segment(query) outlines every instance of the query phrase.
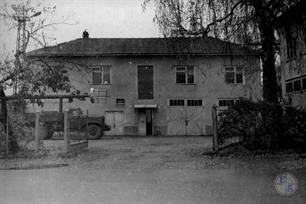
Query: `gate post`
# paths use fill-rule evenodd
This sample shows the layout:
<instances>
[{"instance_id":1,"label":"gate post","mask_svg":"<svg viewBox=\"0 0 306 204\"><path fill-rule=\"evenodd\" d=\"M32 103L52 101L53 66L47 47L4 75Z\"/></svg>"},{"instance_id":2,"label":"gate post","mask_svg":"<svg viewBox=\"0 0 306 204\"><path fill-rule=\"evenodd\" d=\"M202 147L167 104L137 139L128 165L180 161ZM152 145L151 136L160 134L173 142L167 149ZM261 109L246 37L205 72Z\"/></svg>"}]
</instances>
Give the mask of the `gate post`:
<instances>
[{"instance_id":1,"label":"gate post","mask_svg":"<svg viewBox=\"0 0 306 204\"><path fill-rule=\"evenodd\" d=\"M40 112L36 112L35 117L35 151L37 152L39 149L39 128L40 130L39 124L40 116Z\"/></svg>"},{"instance_id":2,"label":"gate post","mask_svg":"<svg viewBox=\"0 0 306 204\"><path fill-rule=\"evenodd\" d=\"M68 128L68 114L66 110L64 113L64 152L67 153L68 153L69 149L69 143Z\"/></svg>"},{"instance_id":3,"label":"gate post","mask_svg":"<svg viewBox=\"0 0 306 204\"><path fill-rule=\"evenodd\" d=\"M218 124L216 123L218 123L217 116L217 109L216 105L213 105L212 110L212 114L213 130L213 151L216 151L214 152L218 151L218 132L217 128Z\"/></svg>"}]
</instances>

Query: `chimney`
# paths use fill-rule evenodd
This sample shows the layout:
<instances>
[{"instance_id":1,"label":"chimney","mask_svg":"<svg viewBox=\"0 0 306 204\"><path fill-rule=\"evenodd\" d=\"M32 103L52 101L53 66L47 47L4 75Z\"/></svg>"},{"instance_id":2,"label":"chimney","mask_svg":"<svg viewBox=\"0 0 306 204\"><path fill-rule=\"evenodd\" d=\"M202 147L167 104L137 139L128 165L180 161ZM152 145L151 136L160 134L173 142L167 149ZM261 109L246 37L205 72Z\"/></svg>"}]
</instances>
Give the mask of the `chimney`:
<instances>
[{"instance_id":1,"label":"chimney","mask_svg":"<svg viewBox=\"0 0 306 204\"><path fill-rule=\"evenodd\" d=\"M85 29L83 32L83 39L88 39L89 38L89 34Z\"/></svg>"}]
</instances>

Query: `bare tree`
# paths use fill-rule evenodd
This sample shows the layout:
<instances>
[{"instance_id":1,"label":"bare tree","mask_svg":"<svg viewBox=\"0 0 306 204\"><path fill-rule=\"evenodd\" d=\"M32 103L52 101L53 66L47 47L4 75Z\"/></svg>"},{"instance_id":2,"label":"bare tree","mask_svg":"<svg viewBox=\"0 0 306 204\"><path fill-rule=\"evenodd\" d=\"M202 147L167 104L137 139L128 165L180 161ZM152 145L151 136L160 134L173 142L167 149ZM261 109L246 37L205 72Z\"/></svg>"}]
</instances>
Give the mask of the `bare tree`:
<instances>
[{"instance_id":1,"label":"bare tree","mask_svg":"<svg viewBox=\"0 0 306 204\"><path fill-rule=\"evenodd\" d=\"M262 52L263 72L263 98L268 101L274 103L278 103L278 87L275 68L275 54L279 48L278 47L276 31L280 15L291 7L303 2L300 0L144 0L143 5L145 9L151 3L155 8L156 15L154 20L159 26L165 37L201 36L204 37L208 35L229 41L255 47L256 48L261 48Z\"/></svg>"},{"instance_id":2,"label":"bare tree","mask_svg":"<svg viewBox=\"0 0 306 204\"><path fill-rule=\"evenodd\" d=\"M2 19L6 25L17 30L16 51L13 57L8 55L4 59L0 59L0 88L1 110L2 123L6 124L8 111L7 110L7 97L4 90L15 88L15 94L21 96L32 93L43 94L48 88L55 92L62 91L69 91L70 87L69 79L67 73L63 73L61 67L40 59L27 59L25 54L28 47L37 45L42 46L47 46L47 44L52 38L47 33L57 25L62 24L69 24L67 18L62 18L55 20L54 13L57 7L44 4L42 0L36 1L26 0L7 3L8 1L1 2L0 7L0 19ZM32 65L37 65L36 68Z\"/></svg>"}]
</instances>

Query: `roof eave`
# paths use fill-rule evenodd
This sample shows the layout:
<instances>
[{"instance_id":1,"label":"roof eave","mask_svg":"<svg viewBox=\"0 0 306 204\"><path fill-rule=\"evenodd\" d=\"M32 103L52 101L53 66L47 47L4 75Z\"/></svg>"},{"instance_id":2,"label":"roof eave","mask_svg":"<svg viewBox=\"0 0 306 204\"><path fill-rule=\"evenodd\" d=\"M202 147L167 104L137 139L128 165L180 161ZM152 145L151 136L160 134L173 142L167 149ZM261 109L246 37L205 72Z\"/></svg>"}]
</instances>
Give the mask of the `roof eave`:
<instances>
[{"instance_id":1,"label":"roof eave","mask_svg":"<svg viewBox=\"0 0 306 204\"><path fill-rule=\"evenodd\" d=\"M261 54L258 52L251 52L249 53L102 53L104 54L98 53L93 53L87 54L89 53L84 54L80 53L81 54L72 53L58 54L60 53L52 54L31 54L26 56L31 58L40 57L109 57L128 56L175 56L179 55L190 56L258 56Z\"/></svg>"}]
</instances>

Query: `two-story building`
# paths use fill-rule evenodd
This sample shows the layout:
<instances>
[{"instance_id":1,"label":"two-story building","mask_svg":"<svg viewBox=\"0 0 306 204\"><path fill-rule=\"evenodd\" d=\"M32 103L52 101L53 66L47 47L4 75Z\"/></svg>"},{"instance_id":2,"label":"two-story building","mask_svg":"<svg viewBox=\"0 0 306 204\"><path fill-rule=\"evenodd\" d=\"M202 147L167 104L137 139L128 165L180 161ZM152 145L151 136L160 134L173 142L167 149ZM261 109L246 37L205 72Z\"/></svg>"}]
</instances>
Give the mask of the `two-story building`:
<instances>
[{"instance_id":1,"label":"two-story building","mask_svg":"<svg viewBox=\"0 0 306 204\"><path fill-rule=\"evenodd\" d=\"M306 11L306 3L302 1L290 9L282 15L279 19L280 23L280 27L279 31L280 35L280 47L281 69L281 81L283 96L287 104L295 106L301 108L306 109Z\"/></svg>"},{"instance_id":2,"label":"two-story building","mask_svg":"<svg viewBox=\"0 0 306 204\"><path fill-rule=\"evenodd\" d=\"M241 46L209 37L201 38L91 38L85 33L82 38L61 44L32 51L26 55L30 58L39 58L49 62L61 64L69 74L73 88L82 94L87 93L93 97L84 101L76 100L64 101L64 109L79 108L84 112L88 110L90 115L104 115L106 122L113 128L105 134L114 135L199 135L212 134L212 108L214 104L221 107L229 106L240 97L256 100L261 99L260 60L259 53ZM43 108L33 105L28 105L28 111L46 110L58 110L58 100L45 100Z\"/></svg>"}]
</instances>

